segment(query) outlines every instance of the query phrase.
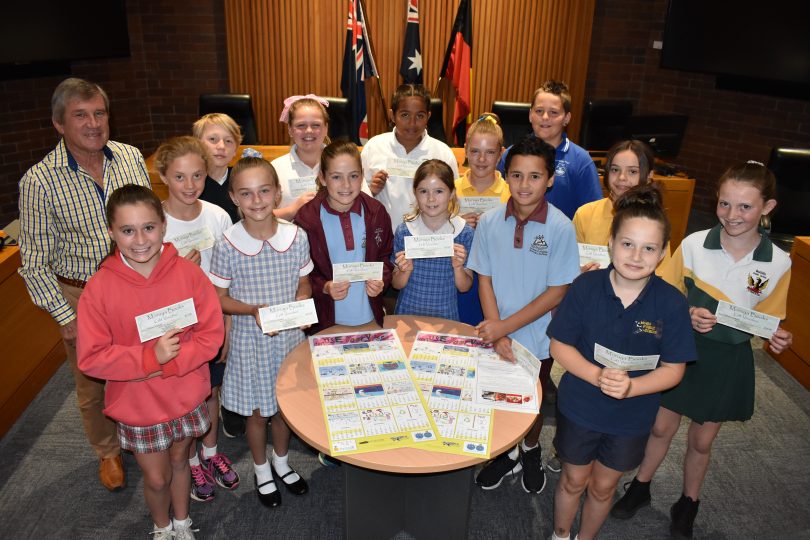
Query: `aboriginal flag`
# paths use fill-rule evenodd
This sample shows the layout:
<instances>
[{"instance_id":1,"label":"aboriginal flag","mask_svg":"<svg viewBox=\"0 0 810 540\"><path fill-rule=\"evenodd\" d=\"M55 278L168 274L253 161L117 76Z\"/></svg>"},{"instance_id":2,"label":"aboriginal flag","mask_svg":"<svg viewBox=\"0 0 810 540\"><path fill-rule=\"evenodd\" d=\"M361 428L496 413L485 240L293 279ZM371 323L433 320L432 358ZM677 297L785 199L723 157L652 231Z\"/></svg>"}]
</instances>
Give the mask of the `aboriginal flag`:
<instances>
[{"instance_id":1,"label":"aboriginal flag","mask_svg":"<svg viewBox=\"0 0 810 540\"><path fill-rule=\"evenodd\" d=\"M366 105L365 80L371 77L378 77L378 72L371 51L370 43L365 25L365 18L360 0L348 0L349 8L341 84L342 95L350 101L350 107L351 139L358 144L364 144L368 139L368 121Z\"/></svg>"},{"instance_id":2,"label":"aboriginal flag","mask_svg":"<svg viewBox=\"0 0 810 540\"><path fill-rule=\"evenodd\" d=\"M408 0L407 20L401 65L399 71L403 78L403 83L423 84L422 60L419 30L418 0Z\"/></svg>"},{"instance_id":3,"label":"aboriginal flag","mask_svg":"<svg viewBox=\"0 0 810 540\"><path fill-rule=\"evenodd\" d=\"M453 128L456 145L463 145L465 139L467 118L471 111L471 91L472 69L471 63L472 45L472 19L471 0L461 0L458 9L439 77L451 80L456 92L456 99L453 120Z\"/></svg>"}]
</instances>

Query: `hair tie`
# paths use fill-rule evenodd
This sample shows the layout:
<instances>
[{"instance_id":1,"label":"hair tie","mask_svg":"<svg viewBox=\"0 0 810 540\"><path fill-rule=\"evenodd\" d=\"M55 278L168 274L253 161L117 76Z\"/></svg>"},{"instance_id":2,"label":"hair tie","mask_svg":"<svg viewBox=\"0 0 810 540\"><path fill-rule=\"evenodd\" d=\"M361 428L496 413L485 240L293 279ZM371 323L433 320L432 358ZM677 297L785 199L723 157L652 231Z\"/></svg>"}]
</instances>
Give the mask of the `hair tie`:
<instances>
[{"instance_id":1,"label":"hair tie","mask_svg":"<svg viewBox=\"0 0 810 540\"><path fill-rule=\"evenodd\" d=\"M478 119L478 121L488 121L492 123L497 125L497 120L490 114L486 113L481 115Z\"/></svg>"},{"instance_id":2,"label":"hair tie","mask_svg":"<svg viewBox=\"0 0 810 540\"><path fill-rule=\"evenodd\" d=\"M764 163L754 160L749 160L745 162L747 163L745 164L752 164L764 167Z\"/></svg>"},{"instance_id":3,"label":"hair tie","mask_svg":"<svg viewBox=\"0 0 810 540\"><path fill-rule=\"evenodd\" d=\"M243 150L243 151L241 155L242 158L249 157L263 158L263 154L257 150L249 147L248 147Z\"/></svg>"},{"instance_id":4,"label":"hair tie","mask_svg":"<svg viewBox=\"0 0 810 540\"><path fill-rule=\"evenodd\" d=\"M325 107L329 107L329 101L314 94L308 94L304 96L299 95L287 97L284 101L284 107L279 118L280 123L281 122L287 123L290 107L296 102L303 99L311 99L316 101Z\"/></svg>"}]
</instances>

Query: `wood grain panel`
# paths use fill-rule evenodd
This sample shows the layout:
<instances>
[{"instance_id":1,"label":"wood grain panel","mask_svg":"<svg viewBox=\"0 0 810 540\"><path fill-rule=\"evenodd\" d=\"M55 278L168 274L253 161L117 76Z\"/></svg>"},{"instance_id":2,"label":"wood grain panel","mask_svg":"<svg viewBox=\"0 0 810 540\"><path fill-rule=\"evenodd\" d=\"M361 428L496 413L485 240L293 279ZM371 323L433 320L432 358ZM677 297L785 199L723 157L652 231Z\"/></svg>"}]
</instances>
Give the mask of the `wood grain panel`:
<instances>
[{"instance_id":1,"label":"wood grain panel","mask_svg":"<svg viewBox=\"0 0 810 540\"><path fill-rule=\"evenodd\" d=\"M260 141L264 144L287 144L288 137L285 126L277 121L283 101L288 95L314 93L325 96L340 96L340 82L348 2L333 0L276 0L269 2L250 0L225 0L229 82L231 92L250 93L253 97ZM573 97L574 117L569 135L576 141L585 87L595 0L564 2L552 0L474 0L473 5L473 117L489 110L494 100L528 101L537 85L548 78L562 79L569 84ZM398 73L404 37L407 0L365 0L368 27L380 75L379 84L373 80L366 84L370 127L372 135L387 130L386 113L380 101L380 88L387 104L400 79ZM425 84L434 92L459 0L420 0L420 28ZM455 94L450 84L443 82L437 94L445 103L444 120L449 133Z\"/></svg>"}]
</instances>

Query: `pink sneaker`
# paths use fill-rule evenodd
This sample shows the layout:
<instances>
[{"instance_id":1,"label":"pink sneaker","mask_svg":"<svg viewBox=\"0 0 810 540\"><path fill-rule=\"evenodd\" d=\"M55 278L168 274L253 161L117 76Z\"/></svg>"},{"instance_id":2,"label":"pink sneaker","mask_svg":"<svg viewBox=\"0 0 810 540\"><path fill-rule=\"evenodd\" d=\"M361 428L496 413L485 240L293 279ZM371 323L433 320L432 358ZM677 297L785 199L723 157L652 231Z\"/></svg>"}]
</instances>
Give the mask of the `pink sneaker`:
<instances>
[{"instance_id":1,"label":"pink sneaker","mask_svg":"<svg viewBox=\"0 0 810 540\"><path fill-rule=\"evenodd\" d=\"M227 489L232 490L237 488L240 480L239 476L231 466L231 462L223 453L218 453L207 459L201 456L201 464L206 470L208 476L214 479L219 486Z\"/></svg>"},{"instance_id":2,"label":"pink sneaker","mask_svg":"<svg viewBox=\"0 0 810 540\"><path fill-rule=\"evenodd\" d=\"M192 483L190 497L195 500L202 502L212 501L215 495L214 486L214 479L209 473L203 464L199 466L190 466Z\"/></svg>"}]
</instances>

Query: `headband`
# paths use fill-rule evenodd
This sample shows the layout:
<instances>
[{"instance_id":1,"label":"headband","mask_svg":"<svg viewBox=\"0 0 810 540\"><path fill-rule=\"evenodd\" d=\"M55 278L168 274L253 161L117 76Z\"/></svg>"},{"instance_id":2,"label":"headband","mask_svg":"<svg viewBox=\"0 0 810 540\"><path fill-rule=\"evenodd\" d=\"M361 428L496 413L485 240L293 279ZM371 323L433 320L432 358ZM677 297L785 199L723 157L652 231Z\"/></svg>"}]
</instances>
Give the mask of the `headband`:
<instances>
[{"instance_id":1,"label":"headband","mask_svg":"<svg viewBox=\"0 0 810 540\"><path fill-rule=\"evenodd\" d=\"M278 121L287 123L290 109L293 103L303 99L311 99L316 101L325 107L329 107L329 101L314 94L308 94L304 96L299 95L287 97L284 101L284 107Z\"/></svg>"}]
</instances>

